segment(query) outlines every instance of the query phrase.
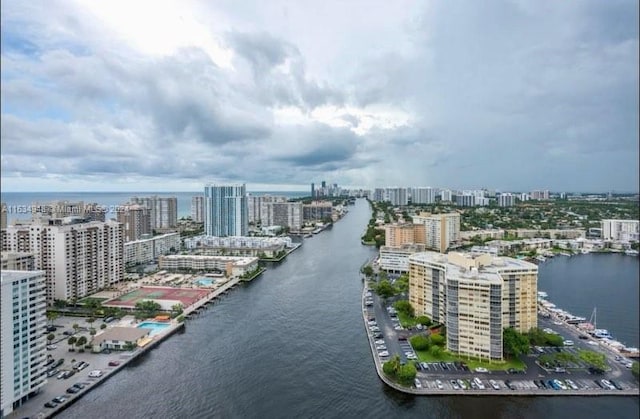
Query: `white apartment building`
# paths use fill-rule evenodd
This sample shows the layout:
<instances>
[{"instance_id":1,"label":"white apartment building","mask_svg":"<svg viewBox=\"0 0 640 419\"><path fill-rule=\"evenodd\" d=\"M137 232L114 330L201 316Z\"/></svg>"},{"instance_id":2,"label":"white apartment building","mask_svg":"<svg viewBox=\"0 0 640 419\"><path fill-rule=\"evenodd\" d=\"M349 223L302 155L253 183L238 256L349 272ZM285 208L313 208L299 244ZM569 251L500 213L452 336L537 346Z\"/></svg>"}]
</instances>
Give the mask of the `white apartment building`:
<instances>
[{"instance_id":1,"label":"white apartment building","mask_svg":"<svg viewBox=\"0 0 640 419\"><path fill-rule=\"evenodd\" d=\"M407 188L401 187L393 187L389 188L386 188L386 200L390 202L393 206L404 206L408 205L408 197Z\"/></svg>"},{"instance_id":2,"label":"white apartment building","mask_svg":"<svg viewBox=\"0 0 640 419\"><path fill-rule=\"evenodd\" d=\"M488 254L478 254L474 255L452 252L445 255L432 252L423 252L409 256L409 299L417 315L426 315L435 322L446 325L447 349L454 353L487 360L498 361L503 360L503 330L509 326L521 332L526 332L537 325L537 281L538 269L536 265L516 259L494 257Z\"/></svg>"},{"instance_id":3,"label":"white apartment building","mask_svg":"<svg viewBox=\"0 0 640 419\"><path fill-rule=\"evenodd\" d=\"M132 197L130 200L131 203L145 206L150 210L151 229L165 229L177 227L177 197L166 197L152 196L150 197Z\"/></svg>"},{"instance_id":4,"label":"white apartment building","mask_svg":"<svg viewBox=\"0 0 640 419\"><path fill-rule=\"evenodd\" d=\"M550 199L550 195L549 190L535 190L531 192L530 196L532 200L548 200Z\"/></svg>"},{"instance_id":5,"label":"white apartment building","mask_svg":"<svg viewBox=\"0 0 640 419\"><path fill-rule=\"evenodd\" d=\"M193 221L203 223L204 221L204 195L194 196L193 195L191 203L191 217Z\"/></svg>"},{"instance_id":6,"label":"white apartment building","mask_svg":"<svg viewBox=\"0 0 640 419\"><path fill-rule=\"evenodd\" d=\"M431 204L435 203L437 190L430 187L417 187L412 190L411 198L413 204Z\"/></svg>"},{"instance_id":7,"label":"white apartment building","mask_svg":"<svg viewBox=\"0 0 640 419\"><path fill-rule=\"evenodd\" d=\"M405 273L409 271L409 256L416 253L425 251L425 246L422 244L406 244L401 246L381 246L379 254L379 265L381 270L392 273Z\"/></svg>"},{"instance_id":8,"label":"white apartment building","mask_svg":"<svg viewBox=\"0 0 640 419\"><path fill-rule=\"evenodd\" d=\"M150 238L124 243L124 261L125 265L131 265L149 263L153 262L160 256L179 251L181 247L181 242L179 233L169 233L157 236Z\"/></svg>"},{"instance_id":9,"label":"white apartment building","mask_svg":"<svg viewBox=\"0 0 640 419\"><path fill-rule=\"evenodd\" d=\"M256 224L259 222L264 225L269 225L267 220L272 217L272 208L269 204L276 203L285 203L288 201L288 197L283 196L261 195L263 196L248 195L247 199L248 201L248 218L250 223Z\"/></svg>"},{"instance_id":10,"label":"white apartment building","mask_svg":"<svg viewBox=\"0 0 640 419\"><path fill-rule=\"evenodd\" d=\"M514 195L510 193L501 193L498 198L498 205L501 207L510 207L515 205L515 201L516 199L515 195Z\"/></svg>"},{"instance_id":11,"label":"white apartment building","mask_svg":"<svg viewBox=\"0 0 640 419\"><path fill-rule=\"evenodd\" d=\"M10 413L39 392L46 382L45 362L46 358L46 296L45 273L41 271L8 271L3 270L0 275L0 414L1 418L7 417Z\"/></svg>"},{"instance_id":12,"label":"white apartment building","mask_svg":"<svg viewBox=\"0 0 640 419\"><path fill-rule=\"evenodd\" d=\"M183 270L188 269L200 271L206 271L219 270L227 273L227 276L232 277L241 276L246 273L255 270L258 266L258 257L252 257L217 256L199 255L167 255L159 257L159 268L166 270Z\"/></svg>"},{"instance_id":13,"label":"white apartment building","mask_svg":"<svg viewBox=\"0 0 640 419\"><path fill-rule=\"evenodd\" d=\"M30 271L35 270L35 261L34 254L25 252L1 252L1 270L7 270Z\"/></svg>"},{"instance_id":14,"label":"white apartment building","mask_svg":"<svg viewBox=\"0 0 640 419\"><path fill-rule=\"evenodd\" d=\"M413 223L421 226L415 231L416 243L425 244L428 249L436 250L442 253L446 252L449 247L460 240L460 214L456 213L438 214L431 214L423 213L413 217Z\"/></svg>"},{"instance_id":15,"label":"white apartment building","mask_svg":"<svg viewBox=\"0 0 640 419\"><path fill-rule=\"evenodd\" d=\"M195 236L197 237L187 238L184 241L185 248L191 250L203 247L209 247L213 248L217 247L232 248L267 248L275 245L289 248L293 247L293 240L289 237L261 237L239 236L220 237L212 236Z\"/></svg>"},{"instance_id":16,"label":"white apartment building","mask_svg":"<svg viewBox=\"0 0 640 419\"><path fill-rule=\"evenodd\" d=\"M447 189L448 190L441 190L440 193L441 201L448 202L453 202L453 193L452 191Z\"/></svg>"},{"instance_id":17,"label":"white apartment building","mask_svg":"<svg viewBox=\"0 0 640 419\"><path fill-rule=\"evenodd\" d=\"M640 225L640 220L622 220L608 219L601 221L602 231L602 240L610 240L626 242L639 241Z\"/></svg>"},{"instance_id":18,"label":"white apartment building","mask_svg":"<svg viewBox=\"0 0 640 419\"><path fill-rule=\"evenodd\" d=\"M375 188L373 192L373 196L372 200L375 202L382 202L384 201L386 196L385 191L383 188Z\"/></svg>"},{"instance_id":19,"label":"white apartment building","mask_svg":"<svg viewBox=\"0 0 640 419\"><path fill-rule=\"evenodd\" d=\"M122 224L112 220L104 222L95 221L76 223L71 220L67 225L60 219L44 219L28 224L11 226L2 231L2 251L15 252L26 252L35 254L35 269L45 271L47 290L47 301L50 305L56 300L77 300L122 281L124 274L124 261L123 257L124 235Z\"/></svg>"},{"instance_id":20,"label":"white apartment building","mask_svg":"<svg viewBox=\"0 0 640 419\"><path fill-rule=\"evenodd\" d=\"M266 218L263 218L263 225L288 227L293 230L300 230L303 222L303 206L302 202L272 202L265 205L268 209Z\"/></svg>"}]
</instances>

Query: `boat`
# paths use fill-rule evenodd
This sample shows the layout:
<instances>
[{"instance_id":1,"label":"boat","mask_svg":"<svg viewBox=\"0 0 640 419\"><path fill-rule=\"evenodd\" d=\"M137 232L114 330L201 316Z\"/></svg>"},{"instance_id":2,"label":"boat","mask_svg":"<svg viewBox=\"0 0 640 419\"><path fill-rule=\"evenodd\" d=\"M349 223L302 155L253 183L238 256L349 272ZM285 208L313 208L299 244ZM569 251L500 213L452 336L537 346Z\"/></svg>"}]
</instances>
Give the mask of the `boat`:
<instances>
[{"instance_id":1,"label":"boat","mask_svg":"<svg viewBox=\"0 0 640 419\"><path fill-rule=\"evenodd\" d=\"M637 250L630 249L625 251L625 254L631 256L638 256L640 253L638 250Z\"/></svg>"},{"instance_id":2,"label":"boat","mask_svg":"<svg viewBox=\"0 0 640 419\"><path fill-rule=\"evenodd\" d=\"M591 333L592 336L599 339L608 339L610 340L614 338L612 337L607 329L594 329Z\"/></svg>"},{"instance_id":3,"label":"boat","mask_svg":"<svg viewBox=\"0 0 640 419\"><path fill-rule=\"evenodd\" d=\"M538 297L542 299L546 299L548 296L548 294L546 292L542 291L538 291Z\"/></svg>"}]
</instances>

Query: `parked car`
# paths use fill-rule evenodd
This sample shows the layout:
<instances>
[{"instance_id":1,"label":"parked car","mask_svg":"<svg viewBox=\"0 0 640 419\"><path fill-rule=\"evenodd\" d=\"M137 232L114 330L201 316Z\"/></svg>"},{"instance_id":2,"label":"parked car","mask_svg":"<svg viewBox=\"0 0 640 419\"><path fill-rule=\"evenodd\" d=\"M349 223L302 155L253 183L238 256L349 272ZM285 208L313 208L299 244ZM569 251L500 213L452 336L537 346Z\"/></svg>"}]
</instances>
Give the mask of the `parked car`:
<instances>
[{"instance_id":1,"label":"parked car","mask_svg":"<svg viewBox=\"0 0 640 419\"><path fill-rule=\"evenodd\" d=\"M53 408L57 407L58 404L52 401L51 401L44 403L44 407L49 408Z\"/></svg>"},{"instance_id":2,"label":"parked car","mask_svg":"<svg viewBox=\"0 0 640 419\"><path fill-rule=\"evenodd\" d=\"M414 382L416 389L422 389L422 385L419 379L416 378L414 381Z\"/></svg>"},{"instance_id":3,"label":"parked car","mask_svg":"<svg viewBox=\"0 0 640 419\"><path fill-rule=\"evenodd\" d=\"M81 390L77 388L72 386L72 387L67 388L66 391L67 393L72 394L78 393Z\"/></svg>"},{"instance_id":4,"label":"parked car","mask_svg":"<svg viewBox=\"0 0 640 419\"><path fill-rule=\"evenodd\" d=\"M102 376L103 374L101 370L94 370L90 372L88 376L93 378L97 378Z\"/></svg>"},{"instance_id":5,"label":"parked car","mask_svg":"<svg viewBox=\"0 0 640 419\"><path fill-rule=\"evenodd\" d=\"M51 369L53 370L49 370L46 375L47 375L48 378L52 377L58 374L59 374L60 371L57 369Z\"/></svg>"},{"instance_id":6,"label":"parked car","mask_svg":"<svg viewBox=\"0 0 640 419\"><path fill-rule=\"evenodd\" d=\"M436 380L436 385L438 389L443 389L443 384L440 380Z\"/></svg>"},{"instance_id":7,"label":"parked car","mask_svg":"<svg viewBox=\"0 0 640 419\"><path fill-rule=\"evenodd\" d=\"M499 390L500 388L499 384L494 380L492 379L490 380L489 381L490 385L496 390Z\"/></svg>"},{"instance_id":8,"label":"parked car","mask_svg":"<svg viewBox=\"0 0 640 419\"><path fill-rule=\"evenodd\" d=\"M61 403L63 403L68 399L64 396L58 396L53 399L53 401L60 404Z\"/></svg>"},{"instance_id":9,"label":"parked car","mask_svg":"<svg viewBox=\"0 0 640 419\"><path fill-rule=\"evenodd\" d=\"M489 371L486 368L482 367L477 367L479 368L475 368L475 372L482 373L486 373Z\"/></svg>"}]
</instances>

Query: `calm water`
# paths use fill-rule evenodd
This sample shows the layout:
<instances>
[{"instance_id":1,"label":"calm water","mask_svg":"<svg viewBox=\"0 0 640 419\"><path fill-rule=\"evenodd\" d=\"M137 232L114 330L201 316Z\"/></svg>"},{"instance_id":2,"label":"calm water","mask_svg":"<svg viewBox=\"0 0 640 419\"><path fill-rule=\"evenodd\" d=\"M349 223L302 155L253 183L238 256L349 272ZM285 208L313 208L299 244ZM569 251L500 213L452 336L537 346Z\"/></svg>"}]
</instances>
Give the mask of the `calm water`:
<instances>
[{"instance_id":1,"label":"calm water","mask_svg":"<svg viewBox=\"0 0 640 419\"><path fill-rule=\"evenodd\" d=\"M358 200L346 217L329 230L311 238L282 264L271 268L257 280L233 291L196 319L188 321L185 332L172 337L93 391L59 416L67 418L292 418L563 418L569 414L577 418L638 418L638 401L632 398L575 398L445 397L421 398L404 395L385 387L377 377L362 322L360 300L362 284L357 273L361 264L374 254L374 250L360 245L359 237L371 214L365 200Z\"/></svg>"},{"instance_id":2,"label":"calm water","mask_svg":"<svg viewBox=\"0 0 640 419\"><path fill-rule=\"evenodd\" d=\"M192 192L177 192L173 193L163 192L103 192L99 193L91 192L59 192L55 193L43 192L3 192L0 200L10 208L16 206L29 206L36 202L42 204L49 203L53 201L62 201L66 200L72 202L82 201L86 204L91 203L96 203L109 207L123 204L129 201L133 196L143 197L156 195L160 197L176 197L178 202L178 217L185 217L191 215L191 200L193 196L203 195L203 191L196 191ZM308 192L276 192L249 192L253 195L260 196L265 194L285 196L292 198L300 197L309 195ZM31 214L19 214L11 211L8 215L8 221L15 219L29 219ZM115 218L115 213L111 217ZM106 218L110 218L108 214Z\"/></svg>"},{"instance_id":3,"label":"calm water","mask_svg":"<svg viewBox=\"0 0 640 419\"><path fill-rule=\"evenodd\" d=\"M549 260L539 266L539 290L549 293L548 299L559 307L575 315L590 318L595 306L597 309L597 327L608 329L616 339L629 346L638 347L639 339L639 276L640 262L639 258L618 254L589 254L570 257L559 256Z\"/></svg>"}]
</instances>

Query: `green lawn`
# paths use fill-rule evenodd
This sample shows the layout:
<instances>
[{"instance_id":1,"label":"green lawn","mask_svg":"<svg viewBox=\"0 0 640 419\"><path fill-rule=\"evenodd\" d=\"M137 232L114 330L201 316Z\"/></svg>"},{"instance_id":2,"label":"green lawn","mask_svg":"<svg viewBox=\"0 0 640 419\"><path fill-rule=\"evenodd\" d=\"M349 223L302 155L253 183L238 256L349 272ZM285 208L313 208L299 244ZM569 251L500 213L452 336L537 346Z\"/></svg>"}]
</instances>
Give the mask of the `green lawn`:
<instances>
[{"instance_id":1,"label":"green lawn","mask_svg":"<svg viewBox=\"0 0 640 419\"><path fill-rule=\"evenodd\" d=\"M432 353L428 351L415 351L420 362L453 362L457 361L466 363L471 370L480 367L486 368L488 370L506 370L510 368L521 369L525 369L525 363L518 359L510 359L503 362L495 362L481 361L474 359L470 359L443 351L436 358Z\"/></svg>"}]
</instances>

